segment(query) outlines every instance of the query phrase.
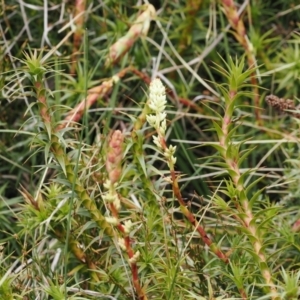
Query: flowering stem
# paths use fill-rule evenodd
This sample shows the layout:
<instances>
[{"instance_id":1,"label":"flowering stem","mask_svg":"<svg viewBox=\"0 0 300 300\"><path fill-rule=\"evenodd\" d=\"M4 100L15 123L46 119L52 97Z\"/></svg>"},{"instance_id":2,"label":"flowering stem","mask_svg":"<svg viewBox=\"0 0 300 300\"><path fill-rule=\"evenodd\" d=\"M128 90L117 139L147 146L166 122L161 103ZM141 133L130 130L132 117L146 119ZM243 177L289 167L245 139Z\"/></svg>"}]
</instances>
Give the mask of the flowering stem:
<instances>
[{"instance_id":1,"label":"flowering stem","mask_svg":"<svg viewBox=\"0 0 300 300\"><path fill-rule=\"evenodd\" d=\"M108 150L106 156L106 169L108 174L108 178L104 186L108 192L103 198L106 200L107 204L112 216L107 218L110 222L115 224L117 228L124 238L119 238L119 244L122 250L126 251L129 258L129 263L131 268L133 284L136 292L140 300L146 300L147 297L142 288L139 281L138 272L137 261L139 257L140 253L139 251L134 251L132 247L130 237L129 235L131 231L132 224L131 220L126 220L123 225L119 219L119 212L121 205L118 194L116 190L117 185L122 173L122 166L121 166L123 155L123 149L124 135L118 130L114 130L109 139L108 146Z\"/></svg>"},{"instance_id":2,"label":"flowering stem","mask_svg":"<svg viewBox=\"0 0 300 300\"><path fill-rule=\"evenodd\" d=\"M166 115L164 112L166 104L165 88L164 87L159 79L154 79L150 85L149 108L156 113L154 115L147 114L147 120L150 125L156 130L158 136L153 136L153 140L156 146L162 151L165 158L169 167L171 176L171 182L174 195L180 205L180 209L189 222L194 226L196 230L200 235L203 241L220 259L226 263L229 263L228 257L221 251L217 245L213 243L206 233L204 229L198 222L192 212L190 212L185 203L182 197L178 183L178 182L175 170L176 157L175 159L174 154L177 148L171 145L168 147L165 139L166 121Z\"/></svg>"}]
</instances>

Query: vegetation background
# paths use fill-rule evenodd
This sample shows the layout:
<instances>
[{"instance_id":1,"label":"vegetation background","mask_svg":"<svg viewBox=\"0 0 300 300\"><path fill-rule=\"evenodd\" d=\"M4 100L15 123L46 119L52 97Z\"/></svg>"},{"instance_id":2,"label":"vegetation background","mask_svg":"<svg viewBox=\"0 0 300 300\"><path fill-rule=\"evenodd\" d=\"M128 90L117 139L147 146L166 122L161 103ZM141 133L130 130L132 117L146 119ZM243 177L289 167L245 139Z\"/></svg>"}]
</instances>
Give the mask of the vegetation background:
<instances>
[{"instance_id":1,"label":"vegetation background","mask_svg":"<svg viewBox=\"0 0 300 300\"><path fill-rule=\"evenodd\" d=\"M300 4L295 0L268 0L106 1L17 1L1 0L0 8L0 299L280 299L300 299L300 228L299 199L300 195L299 118L298 106L300 69Z\"/></svg>"}]
</instances>

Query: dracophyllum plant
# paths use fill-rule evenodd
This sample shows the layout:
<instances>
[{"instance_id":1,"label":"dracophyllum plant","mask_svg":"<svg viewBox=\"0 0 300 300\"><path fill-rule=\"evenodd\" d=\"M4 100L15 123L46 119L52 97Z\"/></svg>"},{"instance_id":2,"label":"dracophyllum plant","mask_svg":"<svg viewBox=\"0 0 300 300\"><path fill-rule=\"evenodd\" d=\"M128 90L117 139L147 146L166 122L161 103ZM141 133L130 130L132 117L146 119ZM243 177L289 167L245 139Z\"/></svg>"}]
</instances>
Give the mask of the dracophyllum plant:
<instances>
[{"instance_id":1,"label":"dracophyllum plant","mask_svg":"<svg viewBox=\"0 0 300 300\"><path fill-rule=\"evenodd\" d=\"M246 178L252 171L241 172L241 165L247 158L251 150L246 147L242 150L244 140L237 142L239 137L236 133L239 125L235 121L236 116L235 111L241 104L244 98L250 96L246 89L251 86L247 82L254 69L248 69L244 72L244 59L237 61L230 60L225 69L219 67L215 68L227 78L227 83L217 85L224 99L223 108L223 115L217 114L219 121L213 121L214 128L218 136L219 142L217 145L213 145L218 151L217 155L221 161L215 163L224 168L229 176L225 181L225 185L220 191L224 196L230 199L225 201L223 196L219 194L214 195L213 199L216 209L220 211L220 216L228 216L236 230L235 234L240 236L233 236L229 238L232 247L231 251L230 262L231 262L226 274L234 283L240 294L243 299L249 299L254 295L265 295L269 299L280 299L277 288L276 281L276 277L272 271L272 265L270 247L272 237L267 235L274 223L272 223L278 212L278 207L269 203L267 199L264 203L260 201L262 192L256 187L261 178L255 181L250 184L246 184Z\"/></svg>"},{"instance_id":2,"label":"dracophyllum plant","mask_svg":"<svg viewBox=\"0 0 300 300\"><path fill-rule=\"evenodd\" d=\"M150 89L148 106L149 106L151 112L147 114L147 120L151 127L155 129L156 133L153 137L153 141L157 148L161 153L165 160L170 170L170 176L169 181L172 187L174 196L180 206L180 210L190 223L194 226L195 230L199 233L204 243L209 246L212 252L220 258L223 262L228 263L228 258L221 250L209 237L206 233L203 227L196 219L193 213L188 208L182 196L178 182L178 177L175 171L176 156L175 156L176 146L170 145L168 147L165 138L166 127L167 122L166 119L166 114L164 111L166 107L166 99L165 88L159 79L154 79L151 83L149 89Z\"/></svg>"}]
</instances>

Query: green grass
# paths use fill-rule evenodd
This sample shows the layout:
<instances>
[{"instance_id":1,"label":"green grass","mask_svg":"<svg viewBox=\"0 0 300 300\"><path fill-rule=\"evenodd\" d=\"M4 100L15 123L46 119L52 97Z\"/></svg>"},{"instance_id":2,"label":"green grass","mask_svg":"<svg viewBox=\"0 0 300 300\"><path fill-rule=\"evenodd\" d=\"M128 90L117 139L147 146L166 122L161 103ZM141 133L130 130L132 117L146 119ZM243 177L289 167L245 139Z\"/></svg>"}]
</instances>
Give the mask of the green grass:
<instances>
[{"instance_id":1,"label":"green grass","mask_svg":"<svg viewBox=\"0 0 300 300\"><path fill-rule=\"evenodd\" d=\"M206 299L298 299L300 294L299 183L299 122L297 108L299 97L299 25L300 7L297 1L165 1L154 1L153 5L137 6L133 1L84 1L76 8L73 2L35 0L30 2L5 1L0 3L0 229L0 299ZM271 94L294 101L279 100L271 106L264 99ZM153 89L154 78L159 78L164 87L159 91Z\"/></svg>"}]
</instances>

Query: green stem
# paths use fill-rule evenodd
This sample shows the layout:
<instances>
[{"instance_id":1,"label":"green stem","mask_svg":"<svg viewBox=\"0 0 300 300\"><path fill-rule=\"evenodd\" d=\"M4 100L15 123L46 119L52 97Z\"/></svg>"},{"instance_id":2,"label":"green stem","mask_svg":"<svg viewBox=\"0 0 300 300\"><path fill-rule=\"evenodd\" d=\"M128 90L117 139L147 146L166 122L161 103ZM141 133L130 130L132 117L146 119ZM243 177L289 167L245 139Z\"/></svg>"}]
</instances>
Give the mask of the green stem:
<instances>
[{"instance_id":1,"label":"green stem","mask_svg":"<svg viewBox=\"0 0 300 300\"><path fill-rule=\"evenodd\" d=\"M277 299L277 290L272 280L271 272L267 264L267 260L263 249L263 245L262 238L259 233L256 226L250 204L248 199L246 195L244 185L241 179L241 175L238 164L235 157L231 157L228 154L229 142L228 135L230 131L231 122L232 116L229 108L234 100L236 95L236 91L232 90L229 93L231 103L227 103L225 113L222 122L222 127L223 135L220 139L220 144L223 148L221 153L228 167L233 182L237 191L240 205L243 212L238 220L240 220L242 225L247 229L248 235L252 237L251 240L255 253L259 261L259 266L262 275L272 294L272 298L273 300Z\"/></svg>"},{"instance_id":2,"label":"green stem","mask_svg":"<svg viewBox=\"0 0 300 300\"><path fill-rule=\"evenodd\" d=\"M50 109L47 104L45 93L45 88L41 81L35 81L34 84L35 90L37 95L37 99L40 105L40 113L48 134L51 145L50 149L61 167L64 171L66 178L71 185L74 185L74 189L77 195L86 209L90 212L92 218L100 228L102 228L105 234L112 238L115 236L114 232L110 224L106 220L102 213L98 209L96 205L94 200L90 197L81 183L78 179L76 174L74 174L73 165L69 159L57 136L58 135L53 134L54 131L52 127Z\"/></svg>"}]
</instances>

